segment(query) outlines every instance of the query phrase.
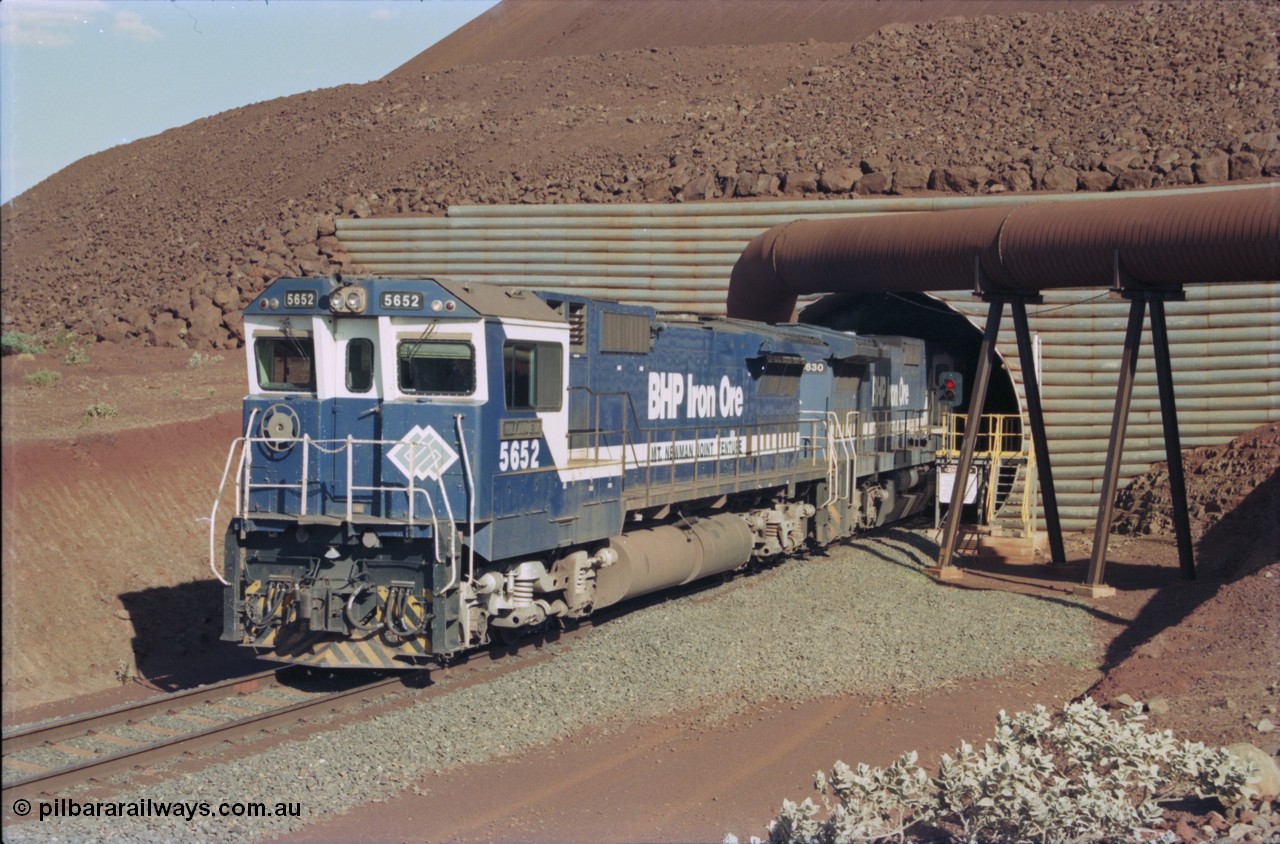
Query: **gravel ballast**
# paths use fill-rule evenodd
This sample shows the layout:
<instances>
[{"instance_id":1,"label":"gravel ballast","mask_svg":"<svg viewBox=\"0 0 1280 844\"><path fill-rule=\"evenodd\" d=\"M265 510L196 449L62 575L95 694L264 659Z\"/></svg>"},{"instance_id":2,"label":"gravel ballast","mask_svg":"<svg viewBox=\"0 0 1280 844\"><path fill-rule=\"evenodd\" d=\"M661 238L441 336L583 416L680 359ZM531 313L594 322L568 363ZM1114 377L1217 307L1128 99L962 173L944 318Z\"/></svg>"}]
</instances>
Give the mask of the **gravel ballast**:
<instances>
[{"instance_id":1,"label":"gravel ballast","mask_svg":"<svg viewBox=\"0 0 1280 844\"><path fill-rule=\"evenodd\" d=\"M601 625L552 656L511 673L397 711L111 798L117 803L206 801L216 813L221 802L301 802L301 818L55 818L6 828L6 841L83 841L260 840L329 817L358 804L392 796L430 772L489 759L552 741L587 726L603 727L687 711L714 712L718 718L771 699L801 701L845 693L888 695L930 689L957 678L1005 675L1028 665L1091 661L1096 658L1087 607L1068 601L943 587L923 574L936 548L918 532L894 531L720 587L634 611Z\"/></svg>"}]
</instances>

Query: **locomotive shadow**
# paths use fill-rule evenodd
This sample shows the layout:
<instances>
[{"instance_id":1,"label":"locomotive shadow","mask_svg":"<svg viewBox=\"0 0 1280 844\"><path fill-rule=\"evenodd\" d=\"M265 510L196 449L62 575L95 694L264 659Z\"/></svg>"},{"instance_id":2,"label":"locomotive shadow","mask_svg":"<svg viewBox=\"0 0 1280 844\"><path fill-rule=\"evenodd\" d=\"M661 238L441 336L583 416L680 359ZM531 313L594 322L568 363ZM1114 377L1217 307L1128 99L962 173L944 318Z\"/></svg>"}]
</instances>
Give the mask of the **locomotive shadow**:
<instances>
[{"instance_id":1,"label":"locomotive shadow","mask_svg":"<svg viewBox=\"0 0 1280 844\"><path fill-rule=\"evenodd\" d=\"M853 546L886 562L914 571L933 565L938 554L938 545L927 537L924 533L929 527L928 517L918 517L899 524L882 527L857 537L844 540L843 544ZM875 542L866 542L867 539L895 542L899 551L905 551L911 560L904 560L900 557L882 553L877 550Z\"/></svg>"},{"instance_id":2,"label":"locomotive shadow","mask_svg":"<svg viewBox=\"0 0 1280 844\"><path fill-rule=\"evenodd\" d=\"M222 618L222 586L216 580L202 580L162 587L153 587L120 594L118 598L128 614L133 630L131 645L138 677L164 691L172 691L245 673L266 670L279 664L254 658L233 643L220 641Z\"/></svg>"},{"instance_id":3,"label":"locomotive shadow","mask_svg":"<svg viewBox=\"0 0 1280 844\"><path fill-rule=\"evenodd\" d=\"M562 636L562 631L551 627L547 627L505 641L500 638L494 638L481 652L473 656L482 656L492 662L496 662L529 655L531 651L535 654L545 648L558 642Z\"/></svg>"}]
</instances>

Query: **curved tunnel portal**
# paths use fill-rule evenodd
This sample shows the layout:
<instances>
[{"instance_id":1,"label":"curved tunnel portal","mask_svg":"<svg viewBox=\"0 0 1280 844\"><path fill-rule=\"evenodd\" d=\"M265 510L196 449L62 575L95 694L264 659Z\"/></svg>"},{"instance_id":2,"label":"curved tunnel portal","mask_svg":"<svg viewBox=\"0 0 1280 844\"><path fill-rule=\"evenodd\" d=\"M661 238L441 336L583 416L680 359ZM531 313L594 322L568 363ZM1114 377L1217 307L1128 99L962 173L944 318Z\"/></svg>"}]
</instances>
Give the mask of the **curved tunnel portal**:
<instances>
[{"instance_id":1,"label":"curved tunnel portal","mask_svg":"<svg viewBox=\"0 0 1280 844\"><path fill-rule=\"evenodd\" d=\"M982 341L982 329L944 301L926 293L850 293L829 295L803 309L797 321L864 335L898 335L922 338L929 344L931 354L939 352L950 354L964 378L964 385L973 385ZM1019 416L1023 408L1012 375L1001 354L998 367L992 374L983 411L984 415L999 414ZM968 398L966 394L962 399L962 408L968 408Z\"/></svg>"},{"instance_id":2,"label":"curved tunnel portal","mask_svg":"<svg viewBox=\"0 0 1280 844\"><path fill-rule=\"evenodd\" d=\"M982 329L944 301L928 293L905 292L831 294L806 307L798 314L797 321L862 335L899 335L925 339L931 357L942 356L951 358L948 368L962 373L964 385L974 385L983 336ZM1029 433L1024 425L1019 391L1001 353L996 351L997 362L991 374L982 413L984 417L999 415L1007 417L999 443L1003 451L1023 452L1030 449ZM971 523L989 524L993 513L984 513L977 504L965 507L966 520ZM1013 490L987 479L995 488L996 496L990 503L998 509ZM968 413L969 396L966 392L954 412ZM941 508L946 508L945 495L938 501Z\"/></svg>"}]
</instances>

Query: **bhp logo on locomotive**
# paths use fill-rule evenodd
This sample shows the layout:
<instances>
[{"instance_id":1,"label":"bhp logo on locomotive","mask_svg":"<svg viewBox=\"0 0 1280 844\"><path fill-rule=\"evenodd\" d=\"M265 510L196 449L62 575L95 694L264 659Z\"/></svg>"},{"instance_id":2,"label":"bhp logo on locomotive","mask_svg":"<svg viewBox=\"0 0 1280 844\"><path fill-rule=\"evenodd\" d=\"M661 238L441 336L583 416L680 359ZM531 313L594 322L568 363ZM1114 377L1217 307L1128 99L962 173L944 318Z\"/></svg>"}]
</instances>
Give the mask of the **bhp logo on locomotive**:
<instances>
[{"instance_id":1,"label":"bhp logo on locomotive","mask_svg":"<svg viewBox=\"0 0 1280 844\"><path fill-rule=\"evenodd\" d=\"M651 420L679 419L681 404L685 405L684 417L688 419L710 418L718 415L722 417L740 417L743 411L744 391L742 387L733 385L728 375L722 376L719 386L697 384L692 374L683 377L680 373L662 372L650 372L648 376L648 391L647 418Z\"/></svg>"}]
</instances>

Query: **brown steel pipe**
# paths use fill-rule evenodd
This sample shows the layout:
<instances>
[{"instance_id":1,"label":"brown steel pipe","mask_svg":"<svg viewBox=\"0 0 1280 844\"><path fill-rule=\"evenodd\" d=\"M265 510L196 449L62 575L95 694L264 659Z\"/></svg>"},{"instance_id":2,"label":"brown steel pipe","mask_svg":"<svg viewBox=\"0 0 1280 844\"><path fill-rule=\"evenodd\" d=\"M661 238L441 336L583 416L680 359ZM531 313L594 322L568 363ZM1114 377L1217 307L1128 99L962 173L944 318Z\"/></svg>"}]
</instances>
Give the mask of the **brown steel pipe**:
<instances>
[{"instance_id":1,"label":"brown steel pipe","mask_svg":"<svg viewBox=\"0 0 1280 844\"><path fill-rule=\"evenodd\" d=\"M1222 192L1186 193L985 208L792 222L773 227L751 240L733 268L728 291L727 316L769 322L790 321L798 295L829 292L914 292L974 289L989 293L1114 285L1119 278L1127 286L1174 288L1186 284L1280 280L1280 183Z\"/></svg>"}]
</instances>

